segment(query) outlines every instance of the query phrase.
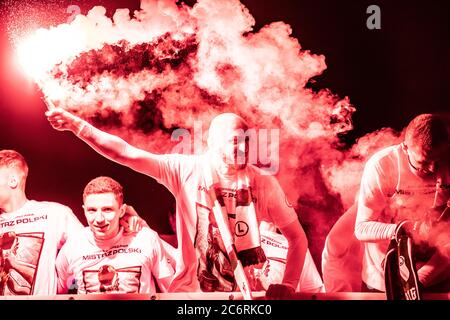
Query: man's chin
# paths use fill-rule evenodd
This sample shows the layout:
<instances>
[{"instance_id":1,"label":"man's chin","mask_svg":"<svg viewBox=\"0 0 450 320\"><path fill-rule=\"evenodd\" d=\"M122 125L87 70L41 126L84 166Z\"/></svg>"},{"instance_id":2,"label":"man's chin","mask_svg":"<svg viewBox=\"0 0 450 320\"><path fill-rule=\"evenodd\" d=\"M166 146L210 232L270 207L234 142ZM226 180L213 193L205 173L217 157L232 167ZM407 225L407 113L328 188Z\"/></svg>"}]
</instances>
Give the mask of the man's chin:
<instances>
[{"instance_id":1,"label":"man's chin","mask_svg":"<svg viewBox=\"0 0 450 320\"><path fill-rule=\"evenodd\" d=\"M99 240L103 240L107 238L107 230L102 231L97 229L93 229L95 230L92 230L95 238Z\"/></svg>"},{"instance_id":2,"label":"man's chin","mask_svg":"<svg viewBox=\"0 0 450 320\"><path fill-rule=\"evenodd\" d=\"M237 164L239 165L235 165L235 169L238 170L244 170L247 166L247 164Z\"/></svg>"},{"instance_id":3,"label":"man's chin","mask_svg":"<svg viewBox=\"0 0 450 320\"><path fill-rule=\"evenodd\" d=\"M100 240L104 240L105 238L105 234L101 233L97 233L99 232L95 233L94 234L95 239Z\"/></svg>"},{"instance_id":4,"label":"man's chin","mask_svg":"<svg viewBox=\"0 0 450 320\"><path fill-rule=\"evenodd\" d=\"M230 168L236 171L243 170L247 167L247 163L243 163L239 164L235 162L234 163L228 164L229 168Z\"/></svg>"},{"instance_id":5,"label":"man's chin","mask_svg":"<svg viewBox=\"0 0 450 320\"><path fill-rule=\"evenodd\" d=\"M230 162L232 161L224 161L225 166L233 170L237 170L236 171L245 169L247 166L247 162L245 163L239 163L236 161Z\"/></svg>"},{"instance_id":6,"label":"man's chin","mask_svg":"<svg viewBox=\"0 0 450 320\"><path fill-rule=\"evenodd\" d=\"M232 165L235 170L242 170L246 168L248 163L247 159L244 157L240 157L233 159L233 164L234 165Z\"/></svg>"}]
</instances>

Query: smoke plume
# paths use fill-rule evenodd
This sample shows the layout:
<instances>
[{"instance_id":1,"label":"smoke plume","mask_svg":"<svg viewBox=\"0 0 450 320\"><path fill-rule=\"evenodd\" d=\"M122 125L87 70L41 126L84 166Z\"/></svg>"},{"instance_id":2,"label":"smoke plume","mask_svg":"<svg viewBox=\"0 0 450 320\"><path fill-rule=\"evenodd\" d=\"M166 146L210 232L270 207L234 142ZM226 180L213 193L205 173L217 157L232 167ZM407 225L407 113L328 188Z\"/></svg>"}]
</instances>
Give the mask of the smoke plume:
<instances>
[{"instance_id":1,"label":"smoke plume","mask_svg":"<svg viewBox=\"0 0 450 320\"><path fill-rule=\"evenodd\" d=\"M334 222L352 203L356 193L364 162L377 150L398 141L398 135L389 129L382 130L360 139L350 150L345 148L338 137L353 129L351 118L355 108L347 97L339 97L326 89L315 91L307 87L310 80L326 71L325 57L310 52L302 47L298 39L291 36L291 27L283 22L274 22L254 32L255 21L248 9L237 0L200 0L192 7L169 0L142 0L140 10L130 15L129 9L118 9L110 19L103 7L95 7L85 16L80 14L72 23L39 30L18 45L24 67L34 78L47 99L64 108L72 111L96 125L122 137L136 146L158 153L169 152L175 146L170 134L177 128L192 130L199 120L205 133L212 118L221 112L234 112L247 119L251 127L280 130L279 154L280 166L278 178L291 202L296 205L302 222L309 233L311 249L317 258L323 246L323 239Z\"/></svg>"}]
</instances>

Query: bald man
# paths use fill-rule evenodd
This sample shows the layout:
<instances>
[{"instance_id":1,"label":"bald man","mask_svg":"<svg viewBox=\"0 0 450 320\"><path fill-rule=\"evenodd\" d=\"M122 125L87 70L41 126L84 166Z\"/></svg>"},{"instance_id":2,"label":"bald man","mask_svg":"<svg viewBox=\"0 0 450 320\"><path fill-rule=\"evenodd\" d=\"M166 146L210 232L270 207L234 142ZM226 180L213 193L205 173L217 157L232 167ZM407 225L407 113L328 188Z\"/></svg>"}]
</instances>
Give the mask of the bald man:
<instances>
[{"instance_id":1,"label":"bald man","mask_svg":"<svg viewBox=\"0 0 450 320\"><path fill-rule=\"evenodd\" d=\"M169 189L177 200L177 218L178 256L176 275L168 292L183 291L187 292L238 291L233 273L233 268L223 242L214 210L214 203L220 203L220 209L229 230L239 258L248 275L254 267L262 266L266 258L260 244L259 225L261 221L267 221L277 226L288 240L289 246L286 269L282 283L270 285L266 294L267 298L280 299L286 298L296 290L307 250L307 240L294 209L289 205L279 184L273 176L262 174L261 170L249 163L249 141L245 137L245 132L248 128L246 122L240 116L230 113L220 114L210 124L207 153L199 156L174 154L158 155L136 148L119 138L100 130L78 117L60 108L56 108L45 113L54 129L71 131L100 154L111 160L154 178Z\"/></svg>"}]
</instances>

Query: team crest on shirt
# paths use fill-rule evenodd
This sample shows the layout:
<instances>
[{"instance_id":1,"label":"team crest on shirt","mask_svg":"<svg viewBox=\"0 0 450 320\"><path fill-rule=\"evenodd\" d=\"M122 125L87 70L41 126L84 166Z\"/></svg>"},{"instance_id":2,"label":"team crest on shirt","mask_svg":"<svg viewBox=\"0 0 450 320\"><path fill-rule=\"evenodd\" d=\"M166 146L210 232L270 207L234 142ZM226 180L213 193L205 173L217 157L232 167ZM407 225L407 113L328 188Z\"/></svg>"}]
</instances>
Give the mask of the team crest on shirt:
<instances>
[{"instance_id":1,"label":"team crest on shirt","mask_svg":"<svg viewBox=\"0 0 450 320\"><path fill-rule=\"evenodd\" d=\"M37 271L42 248L44 243L44 233L23 233L7 232L0 235L0 295L32 295Z\"/></svg>"},{"instance_id":2,"label":"team crest on shirt","mask_svg":"<svg viewBox=\"0 0 450 320\"><path fill-rule=\"evenodd\" d=\"M86 293L139 293L140 290L141 266L137 266L122 268L115 268L112 266L106 264L94 269L84 270L83 273L83 283Z\"/></svg>"}]
</instances>

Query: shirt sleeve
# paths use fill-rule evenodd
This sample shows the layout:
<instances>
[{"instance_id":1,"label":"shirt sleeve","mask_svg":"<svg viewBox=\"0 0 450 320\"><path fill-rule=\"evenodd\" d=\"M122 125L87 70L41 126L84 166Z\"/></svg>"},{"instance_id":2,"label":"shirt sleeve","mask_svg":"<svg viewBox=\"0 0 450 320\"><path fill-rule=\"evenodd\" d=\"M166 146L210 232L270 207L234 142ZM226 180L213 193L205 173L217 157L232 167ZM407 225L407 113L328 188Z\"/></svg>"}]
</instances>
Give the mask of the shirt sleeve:
<instances>
[{"instance_id":1,"label":"shirt sleeve","mask_svg":"<svg viewBox=\"0 0 450 320\"><path fill-rule=\"evenodd\" d=\"M174 275L174 269L171 264L171 259L164 248L161 240L157 234L152 230L152 239L150 243L152 243L152 249L151 253L150 260L151 271L158 284L158 285L162 292L166 292L170 285Z\"/></svg>"},{"instance_id":2,"label":"shirt sleeve","mask_svg":"<svg viewBox=\"0 0 450 320\"><path fill-rule=\"evenodd\" d=\"M158 174L154 177L158 182L166 187L173 194L177 194L180 189L183 180L183 176L184 172L182 169L191 159L187 156L179 154L167 154L165 155L161 155L157 163L158 168L157 169Z\"/></svg>"},{"instance_id":3,"label":"shirt sleeve","mask_svg":"<svg viewBox=\"0 0 450 320\"><path fill-rule=\"evenodd\" d=\"M59 243L58 244L58 249L61 249L64 244L71 235L81 232L84 227L78 219L70 208L65 206L59 205L61 206L57 209L58 221L58 225L56 226L58 234Z\"/></svg>"},{"instance_id":4,"label":"shirt sleeve","mask_svg":"<svg viewBox=\"0 0 450 320\"><path fill-rule=\"evenodd\" d=\"M355 237L362 241L373 241L388 240L394 235L396 226L395 224L385 223L379 221L381 214L386 207L388 203L389 185L390 177L389 163L383 162L378 159L371 158L367 163L364 169L361 181L358 203L358 207L355 228Z\"/></svg>"},{"instance_id":5,"label":"shirt sleeve","mask_svg":"<svg viewBox=\"0 0 450 320\"><path fill-rule=\"evenodd\" d=\"M57 290L58 294L64 294L68 292L69 286L70 284L68 283L70 278L71 272L68 270L70 269L68 260L67 255L67 245L64 245L60 251L58 255L56 260L57 284Z\"/></svg>"},{"instance_id":6,"label":"shirt sleeve","mask_svg":"<svg viewBox=\"0 0 450 320\"><path fill-rule=\"evenodd\" d=\"M297 215L293 207L289 202L284 192L275 177L271 176L264 176L264 182L262 185L263 189L261 193L263 196L263 205L266 206L268 215L271 221L267 222L272 222L280 229L288 225L294 221L298 219Z\"/></svg>"}]
</instances>

